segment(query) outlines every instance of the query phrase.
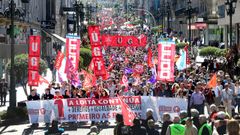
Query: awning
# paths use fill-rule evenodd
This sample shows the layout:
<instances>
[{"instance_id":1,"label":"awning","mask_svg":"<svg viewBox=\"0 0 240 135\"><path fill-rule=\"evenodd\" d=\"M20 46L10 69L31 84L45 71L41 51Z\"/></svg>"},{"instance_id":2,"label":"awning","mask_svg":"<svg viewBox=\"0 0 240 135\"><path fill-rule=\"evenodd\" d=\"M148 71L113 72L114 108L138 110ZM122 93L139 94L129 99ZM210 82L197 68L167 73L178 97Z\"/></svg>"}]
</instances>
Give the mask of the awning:
<instances>
[{"instance_id":1,"label":"awning","mask_svg":"<svg viewBox=\"0 0 240 135\"><path fill-rule=\"evenodd\" d=\"M66 43L66 38L60 36L54 33L46 31L47 30L42 29L42 31L46 33L48 35L49 35L54 38L59 40L60 41L64 43Z\"/></svg>"}]
</instances>

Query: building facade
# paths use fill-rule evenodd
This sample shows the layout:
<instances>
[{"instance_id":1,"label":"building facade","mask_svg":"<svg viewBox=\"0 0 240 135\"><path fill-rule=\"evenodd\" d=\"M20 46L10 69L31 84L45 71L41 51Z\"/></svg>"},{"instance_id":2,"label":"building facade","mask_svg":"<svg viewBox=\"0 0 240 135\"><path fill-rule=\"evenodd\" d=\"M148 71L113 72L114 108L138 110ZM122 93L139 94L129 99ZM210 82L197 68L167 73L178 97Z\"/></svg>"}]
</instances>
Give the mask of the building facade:
<instances>
[{"instance_id":1,"label":"building facade","mask_svg":"<svg viewBox=\"0 0 240 135\"><path fill-rule=\"evenodd\" d=\"M191 0L191 8L192 6L191 15L191 23L192 23L191 27L192 31L191 40L193 41L197 38L202 40L202 43L208 45L212 45L219 40L218 34L217 32L219 28L217 24L217 0ZM171 26L173 30L183 35L181 36L183 37L188 37L188 30L189 26L188 19L189 17L187 9L188 9L188 0L170 0L166 1L171 3L172 16L171 22Z\"/></svg>"},{"instance_id":2,"label":"building facade","mask_svg":"<svg viewBox=\"0 0 240 135\"><path fill-rule=\"evenodd\" d=\"M229 23L230 25L229 17L226 12L225 4L225 0L218 0L218 7L217 5L218 11L219 20L218 18L218 24L222 30L224 32L220 34L223 38L220 40L224 41L225 45L229 44L229 37L230 39L229 32ZM233 43L239 44L240 42L240 11L240 2L238 1L236 6L235 13L233 16Z\"/></svg>"}]
</instances>

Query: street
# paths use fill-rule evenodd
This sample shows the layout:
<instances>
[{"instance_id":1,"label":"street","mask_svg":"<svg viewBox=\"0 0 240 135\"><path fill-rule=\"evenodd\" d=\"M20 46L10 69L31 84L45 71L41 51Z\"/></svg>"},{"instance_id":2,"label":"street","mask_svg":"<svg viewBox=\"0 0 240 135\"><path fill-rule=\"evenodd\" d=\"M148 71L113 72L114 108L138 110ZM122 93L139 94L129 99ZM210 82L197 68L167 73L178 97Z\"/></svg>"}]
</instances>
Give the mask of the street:
<instances>
[{"instance_id":1,"label":"street","mask_svg":"<svg viewBox=\"0 0 240 135\"><path fill-rule=\"evenodd\" d=\"M4 126L0 128L0 134L5 135L37 135L44 135L44 133L46 130L44 129L44 125L42 122L40 125L40 128L33 130L30 128L30 124L13 125L8 126ZM63 135L87 135L89 133L90 129L89 125L88 127L82 128L78 128L77 130L65 131ZM113 133L113 128L105 128L100 131L99 135L112 135Z\"/></svg>"}]
</instances>

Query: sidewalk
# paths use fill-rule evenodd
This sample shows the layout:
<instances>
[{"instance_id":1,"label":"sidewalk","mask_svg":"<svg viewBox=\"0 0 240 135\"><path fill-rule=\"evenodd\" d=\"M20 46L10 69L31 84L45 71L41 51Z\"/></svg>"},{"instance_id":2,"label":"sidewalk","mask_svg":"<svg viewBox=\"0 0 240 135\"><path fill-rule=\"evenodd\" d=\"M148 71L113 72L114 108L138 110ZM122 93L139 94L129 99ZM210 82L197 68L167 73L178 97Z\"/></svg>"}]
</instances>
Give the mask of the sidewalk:
<instances>
[{"instance_id":1,"label":"sidewalk","mask_svg":"<svg viewBox=\"0 0 240 135\"><path fill-rule=\"evenodd\" d=\"M23 88L19 85L20 86L16 86L16 88L17 91L16 92L17 102L16 105L18 102L25 101L27 100L27 96L25 94ZM41 86L37 87L33 87L37 89L37 93L41 95L44 93L44 89L48 87L48 85L46 84L41 84ZM47 71L46 76L43 76L44 78L50 82L51 82L52 78L52 74L50 70L51 69L47 69ZM7 110L7 109L9 105L9 92L7 95L6 101L7 100L6 106L0 106L0 112L6 110ZM28 95L30 90L29 86L28 85L27 87Z\"/></svg>"}]
</instances>

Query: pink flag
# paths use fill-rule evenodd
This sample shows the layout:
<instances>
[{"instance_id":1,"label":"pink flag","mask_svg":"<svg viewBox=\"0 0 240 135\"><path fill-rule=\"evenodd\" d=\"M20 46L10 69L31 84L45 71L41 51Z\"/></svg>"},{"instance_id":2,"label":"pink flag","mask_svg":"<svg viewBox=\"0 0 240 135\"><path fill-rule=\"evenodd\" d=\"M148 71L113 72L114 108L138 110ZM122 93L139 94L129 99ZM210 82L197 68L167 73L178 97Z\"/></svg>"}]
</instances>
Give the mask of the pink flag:
<instances>
[{"instance_id":1,"label":"pink flag","mask_svg":"<svg viewBox=\"0 0 240 135\"><path fill-rule=\"evenodd\" d=\"M121 82L119 83L125 86L126 87L128 87L128 79L126 75L123 75L122 78Z\"/></svg>"}]
</instances>

